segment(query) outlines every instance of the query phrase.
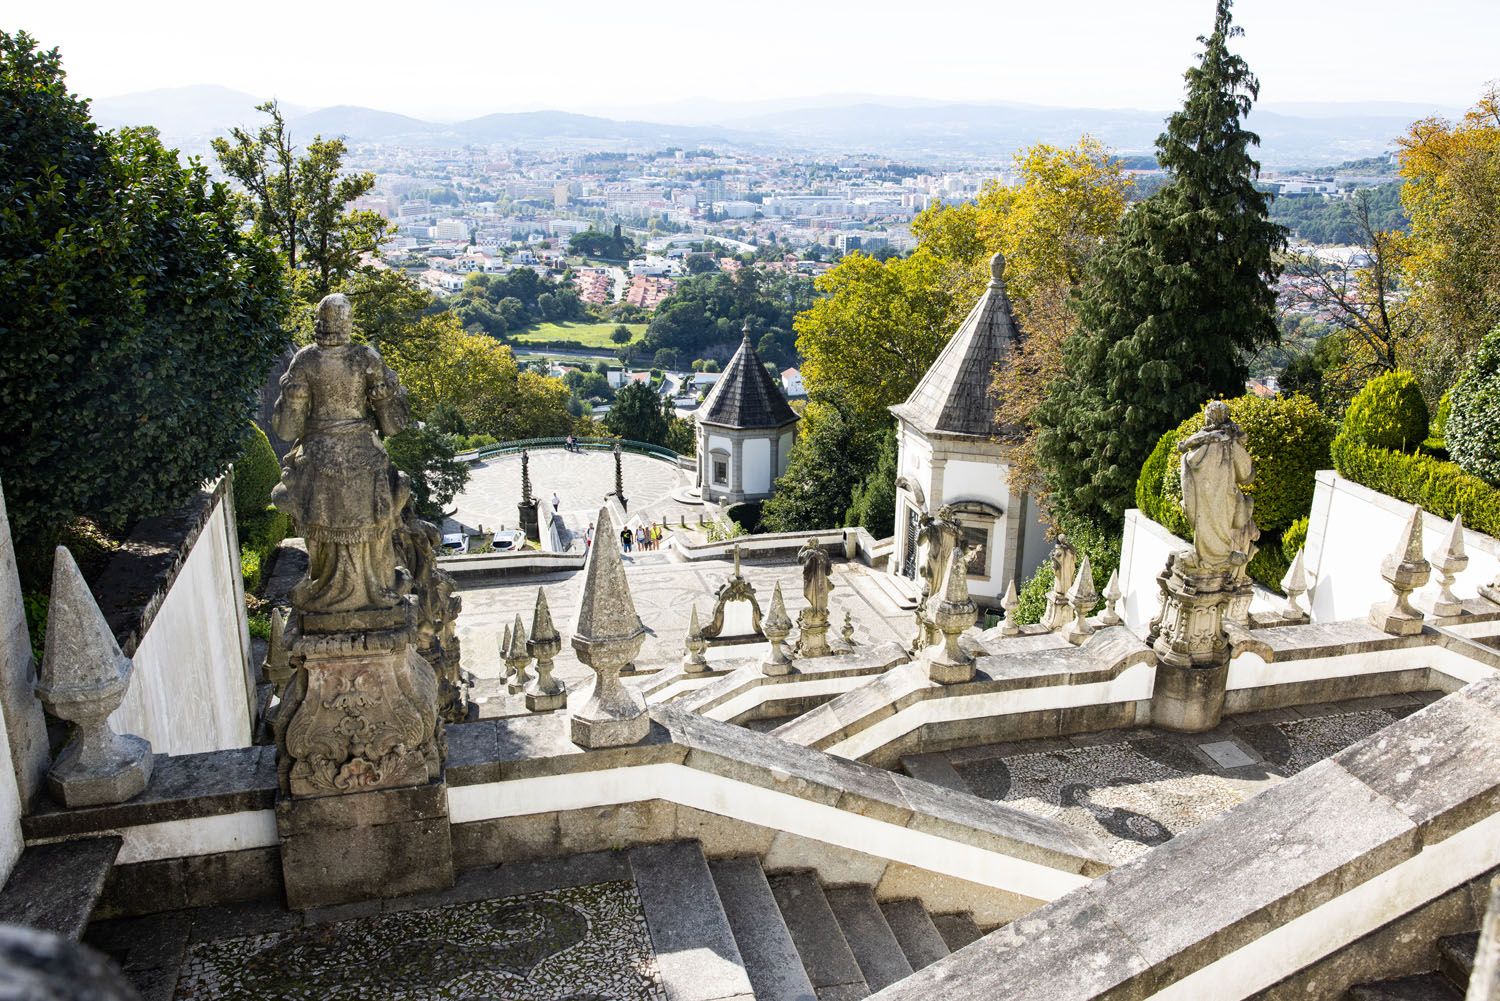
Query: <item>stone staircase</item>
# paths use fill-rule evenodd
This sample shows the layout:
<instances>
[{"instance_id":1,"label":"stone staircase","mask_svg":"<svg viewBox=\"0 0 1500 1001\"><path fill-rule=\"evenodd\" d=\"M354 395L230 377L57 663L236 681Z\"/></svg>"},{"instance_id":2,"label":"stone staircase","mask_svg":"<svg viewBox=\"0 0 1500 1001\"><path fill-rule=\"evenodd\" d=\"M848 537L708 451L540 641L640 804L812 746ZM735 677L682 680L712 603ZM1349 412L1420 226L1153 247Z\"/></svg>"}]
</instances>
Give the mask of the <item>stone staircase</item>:
<instances>
[{"instance_id":1,"label":"stone staircase","mask_svg":"<svg viewBox=\"0 0 1500 1001\"><path fill-rule=\"evenodd\" d=\"M697 842L687 841L634 849L627 852L669 1001L724 1001L755 998L759 1001L856 1001L884 988L979 938L980 932L969 913L932 915L915 899L877 902L871 887L863 885L825 886L811 870L767 873L756 856L707 860Z\"/></svg>"},{"instance_id":2,"label":"stone staircase","mask_svg":"<svg viewBox=\"0 0 1500 1001\"><path fill-rule=\"evenodd\" d=\"M1463 1001L1474 966L1479 936L1477 932L1443 937L1437 941L1438 970L1351 987L1345 994L1345 1001Z\"/></svg>"}]
</instances>

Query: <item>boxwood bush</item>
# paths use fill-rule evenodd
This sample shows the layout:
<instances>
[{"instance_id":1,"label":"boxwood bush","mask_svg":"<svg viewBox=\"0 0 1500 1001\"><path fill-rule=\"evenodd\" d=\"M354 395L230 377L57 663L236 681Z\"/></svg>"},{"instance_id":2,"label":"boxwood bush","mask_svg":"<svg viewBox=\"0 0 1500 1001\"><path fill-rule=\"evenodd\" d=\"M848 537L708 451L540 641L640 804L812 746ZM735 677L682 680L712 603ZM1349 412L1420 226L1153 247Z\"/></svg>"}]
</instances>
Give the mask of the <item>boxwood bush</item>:
<instances>
[{"instance_id":1,"label":"boxwood bush","mask_svg":"<svg viewBox=\"0 0 1500 1001\"><path fill-rule=\"evenodd\" d=\"M1398 370L1381 374L1372 379L1355 395L1344 416L1341 432L1352 440L1374 447L1401 452L1415 451L1429 436L1429 412L1414 375L1407 371Z\"/></svg>"},{"instance_id":2,"label":"boxwood bush","mask_svg":"<svg viewBox=\"0 0 1500 1001\"><path fill-rule=\"evenodd\" d=\"M1483 339L1468 368L1450 393L1450 405L1442 435L1449 455L1465 471L1493 485L1500 485L1500 327L1496 327Z\"/></svg>"},{"instance_id":3,"label":"boxwood bush","mask_svg":"<svg viewBox=\"0 0 1500 1001\"><path fill-rule=\"evenodd\" d=\"M1341 476L1408 503L1415 504L1440 517L1450 519L1461 513L1468 528L1491 535L1500 535L1500 489L1466 472L1457 463L1372 447L1341 433L1332 444L1333 465Z\"/></svg>"}]
</instances>

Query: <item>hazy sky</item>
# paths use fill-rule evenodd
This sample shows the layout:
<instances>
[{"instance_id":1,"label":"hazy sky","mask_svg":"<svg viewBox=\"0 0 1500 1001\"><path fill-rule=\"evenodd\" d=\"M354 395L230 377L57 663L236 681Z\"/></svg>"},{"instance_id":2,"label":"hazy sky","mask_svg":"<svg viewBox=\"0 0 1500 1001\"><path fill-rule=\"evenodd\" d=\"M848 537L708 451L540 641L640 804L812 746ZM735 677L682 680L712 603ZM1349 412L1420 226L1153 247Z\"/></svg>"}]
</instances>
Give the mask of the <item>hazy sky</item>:
<instances>
[{"instance_id":1,"label":"hazy sky","mask_svg":"<svg viewBox=\"0 0 1500 1001\"><path fill-rule=\"evenodd\" d=\"M788 0L492 0L335 3L324 0L225 2L221 0L19 0L0 21L7 30L26 29L47 46L60 45L72 88L86 97L101 97L160 87L213 83L305 105L357 104L432 117L459 118L494 111L545 108L592 111L660 106L684 99L747 100L844 93L1102 107L1169 108L1181 98L1181 74L1196 50L1195 38L1211 28L1214 0ZM1486 81L1500 76L1500 0L1239 0L1235 17L1247 34L1237 44L1261 79L1264 102L1387 100L1468 106Z\"/></svg>"}]
</instances>

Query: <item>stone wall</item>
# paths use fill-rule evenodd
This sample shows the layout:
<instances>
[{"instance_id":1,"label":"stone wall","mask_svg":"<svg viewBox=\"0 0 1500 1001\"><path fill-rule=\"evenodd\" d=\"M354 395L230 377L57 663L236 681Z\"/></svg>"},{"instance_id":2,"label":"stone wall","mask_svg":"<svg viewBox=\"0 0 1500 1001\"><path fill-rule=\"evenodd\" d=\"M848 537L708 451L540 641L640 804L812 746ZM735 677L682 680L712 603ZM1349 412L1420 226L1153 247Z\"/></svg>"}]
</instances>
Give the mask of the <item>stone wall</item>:
<instances>
[{"instance_id":1,"label":"stone wall","mask_svg":"<svg viewBox=\"0 0 1500 1001\"><path fill-rule=\"evenodd\" d=\"M186 754L250 745L254 710L254 685L230 477L226 477L183 509L165 517L146 520L134 531L93 589L123 651L134 658L135 672L122 706L109 718L116 731L145 737L158 753Z\"/></svg>"},{"instance_id":2,"label":"stone wall","mask_svg":"<svg viewBox=\"0 0 1500 1001\"><path fill-rule=\"evenodd\" d=\"M1305 567L1309 577L1311 613L1314 623L1365 617L1374 603L1391 599L1391 589L1381 577L1381 563L1395 548L1414 506L1377 492L1329 471L1319 471L1305 552ZM1500 540L1466 529L1464 539L1470 563L1453 585L1455 594L1462 599L1474 598L1479 587L1494 580L1500 571ZM1429 559L1443 547L1452 522L1427 514L1424 521L1424 549ZM1419 608L1429 608L1439 583L1435 572L1428 586L1414 596L1413 601Z\"/></svg>"}]
</instances>

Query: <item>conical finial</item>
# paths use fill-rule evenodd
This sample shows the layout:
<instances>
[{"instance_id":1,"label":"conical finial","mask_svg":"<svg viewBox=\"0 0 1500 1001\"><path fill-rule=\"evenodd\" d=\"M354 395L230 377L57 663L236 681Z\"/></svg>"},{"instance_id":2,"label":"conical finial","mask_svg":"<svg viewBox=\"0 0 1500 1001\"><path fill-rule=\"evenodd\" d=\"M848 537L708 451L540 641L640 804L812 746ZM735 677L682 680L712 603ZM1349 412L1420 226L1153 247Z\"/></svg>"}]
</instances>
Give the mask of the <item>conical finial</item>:
<instances>
[{"instance_id":1,"label":"conical finial","mask_svg":"<svg viewBox=\"0 0 1500 1001\"><path fill-rule=\"evenodd\" d=\"M608 504L599 509L595 521L601 543L590 547L583 573L584 580L579 596L572 642L576 648L580 643L591 644L614 641L628 641L645 634L627 582L618 544L603 544L618 537L618 531Z\"/></svg>"},{"instance_id":2,"label":"conical finial","mask_svg":"<svg viewBox=\"0 0 1500 1001\"><path fill-rule=\"evenodd\" d=\"M1008 581L1006 589L1001 600L1001 606L1005 615L1000 627L1000 636L1014 636L1019 634L1020 629L1019 625L1015 620L1016 609L1019 603L1014 576Z\"/></svg>"},{"instance_id":3,"label":"conical finial","mask_svg":"<svg viewBox=\"0 0 1500 1001\"><path fill-rule=\"evenodd\" d=\"M508 658L514 660L523 660L527 658L526 644L527 634L520 613L515 613L514 621L509 633L509 645L507 651Z\"/></svg>"},{"instance_id":4,"label":"conical finial","mask_svg":"<svg viewBox=\"0 0 1500 1001\"><path fill-rule=\"evenodd\" d=\"M1119 580L1118 567L1112 570L1103 594L1105 601L1105 609L1100 618L1101 623L1108 626L1119 625L1122 621L1117 609L1118 602L1123 595Z\"/></svg>"},{"instance_id":5,"label":"conical finial","mask_svg":"<svg viewBox=\"0 0 1500 1001\"><path fill-rule=\"evenodd\" d=\"M1299 548L1280 584L1287 597L1287 603L1282 615L1292 618L1303 618L1305 614L1298 601L1299 597L1307 591L1307 586L1304 562L1304 549Z\"/></svg>"},{"instance_id":6,"label":"conical finial","mask_svg":"<svg viewBox=\"0 0 1500 1001\"><path fill-rule=\"evenodd\" d=\"M708 666L704 653L708 645L702 631L696 604L692 604L690 612L689 627L684 641L685 653L681 665L684 673L700 673Z\"/></svg>"},{"instance_id":7,"label":"conical finial","mask_svg":"<svg viewBox=\"0 0 1500 1001\"><path fill-rule=\"evenodd\" d=\"M44 654L38 688L66 690L119 686L122 696L131 670L131 661L122 652L69 550L61 546L56 548Z\"/></svg>"},{"instance_id":8,"label":"conical finial","mask_svg":"<svg viewBox=\"0 0 1500 1001\"><path fill-rule=\"evenodd\" d=\"M75 726L72 737L47 773L49 792L67 808L123 802L143 790L151 774L152 758L149 743L138 737L113 733L107 717L118 709L127 691L133 664L123 653L68 549L56 548L44 656L35 692L47 712Z\"/></svg>"},{"instance_id":9,"label":"conical finial","mask_svg":"<svg viewBox=\"0 0 1500 1001\"><path fill-rule=\"evenodd\" d=\"M763 630L768 640L768 655L761 665L763 673L767 675L782 675L790 672L791 666L784 641L791 631L793 624L786 610L779 580L775 585L769 612L762 624Z\"/></svg>"},{"instance_id":10,"label":"conical finial","mask_svg":"<svg viewBox=\"0 0 1500 1001\"><path fill-rule=\"evenodd\" d=\"M1005 259L1002 252L996 251L992 256L990 260L990 270L992 283L997 284L1002 284L1004 280L1005 264Z\"/></svg>"},{"instance_id":11,"label":"conical finial","mask_svg":"<svg viewBox=\"0 0 1500 1001\"><path fill-rule=\"evenodd\" d=\"M1412 512L1402 532L1402 544L1391 554L1397 561L1413 565L1426 562L1423 550L1423 508L1417 507Z\"/></svg>"},{"instance_id":12,"label":"conical finial","mask_svg":"<svg viewBox=\"0 0 1500 1001\"><path fill-rule=\"evenodd\" d=\"M1433 607L1434 614L1443 617L1459 615L1463 610L1463 603L1451 589L1458 574L1468 567L1469 561L1465 546L1462 514L1455 516L1441 549L1433 557L1431 561L1439 574L1440 590Z\"/></svg>"},{"instance_id":13,"label":"conical finial","mask_svg":"<svg viewBox=\"0 0 1500 1001\"><path fill-rule=\"evenodd\" d=\"M970 599L967 581L967 568L965 556L961 547L955 547L949 560L949 571L944 591L943 602L959 606Z\"/></svg>"},{"instance_id":14,"label":"conical finial","mask_svg":"<svg viewBox=\"0 0 1500 1001\"><path fill-rule=\"evenodd\" d=\"M752 325L750 317L746 316L743 322L742 329L743 340L746 344L750 343L752 336Z\"/></svg>"},{"instance_id":15,"label":"conical finial","mask_svg":"<svg viewBox=\"0 0 1500 1001\"><path fill-rule=\"evenodd\" d=\"M549 606L543 589L538 587L530 633L530 641L538 643L551 641L559 636L552 619Z\"/></svg>"},{"instance_id":16,"label":"conical finial","mask_svg":"<svg viewBox=\"0 0 1500 1001\"><path fill-rule=\"evenodd\" d=\"M1394 635L1414 635L1421 632L1424 617L1422 612L1413 607L1410 602L1411 593L1426 584L1430 578L1431 568L1424 556L1422 548L1424 512L1421 507L1415 507L1403 528L1397 548L1383 561L1381 569L1382 577L1392 588L1393 600L1375 605L1371 610L1371 621L1377 628Z\"/></svg>"},{"instance_id":17,"label":"conical finial","mask_svg":"<svg viewBox=\"0 0 1500 1001\"><path fill-rule=\"evenodd\" d=\"M1067 596L1072 613L1072 619L1062 631L1063 638L1076 645L1083 644L1095 629L1088 617L1099 600L1094 583L1091 561L1085 552L1080 559L1075 577Z\"/></svg>"}]
</instances>

